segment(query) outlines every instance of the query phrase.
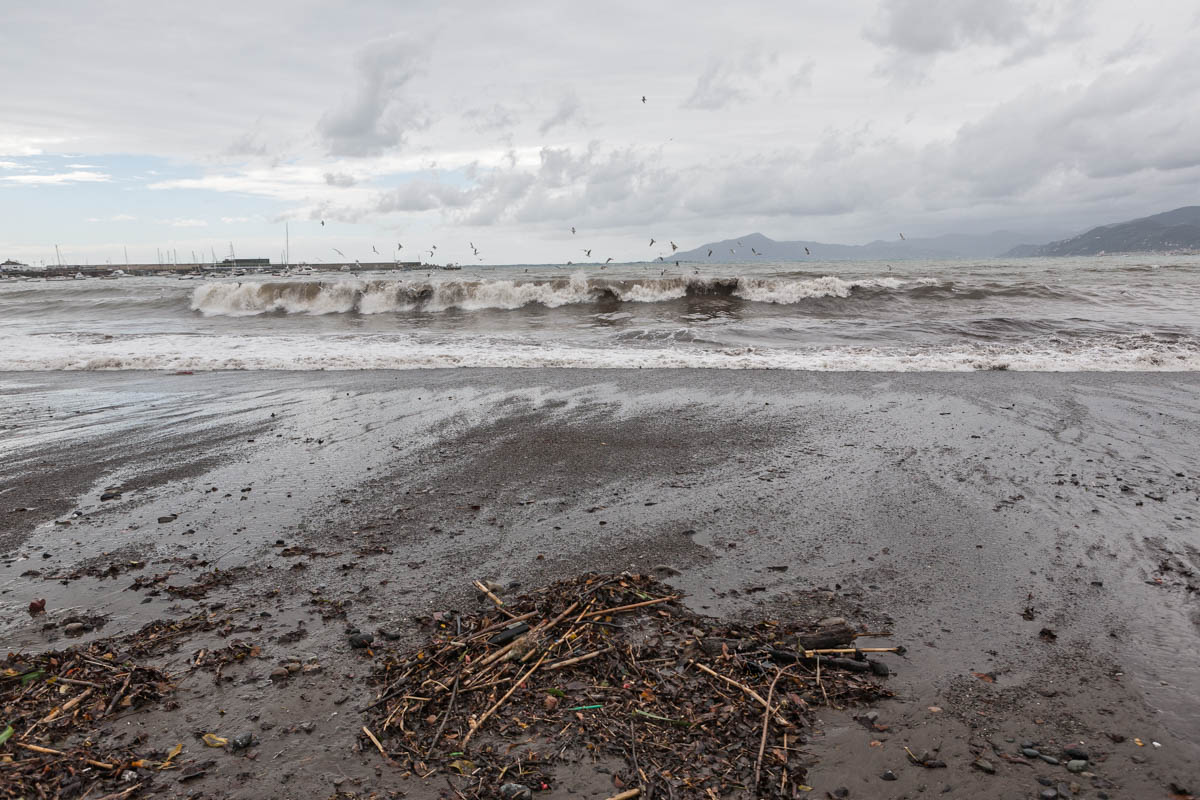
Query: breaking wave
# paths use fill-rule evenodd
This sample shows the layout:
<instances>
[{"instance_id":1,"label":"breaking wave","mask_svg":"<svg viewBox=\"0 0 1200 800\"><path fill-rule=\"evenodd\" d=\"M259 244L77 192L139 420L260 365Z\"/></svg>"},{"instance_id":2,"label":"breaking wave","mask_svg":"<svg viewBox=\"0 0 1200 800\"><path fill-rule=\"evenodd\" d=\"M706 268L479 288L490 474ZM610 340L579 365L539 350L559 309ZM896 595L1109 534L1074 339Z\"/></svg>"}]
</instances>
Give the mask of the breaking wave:
<instances>
[{"instance_id":1,"label":"breaking wave","mask_svg":"<svg viewBox=\"0 0 1200 800\"><path fill-rule=\"evenodd\" d=\"M291 314L378 314L416 311L435 312L453 309L472 311L492 309L513 310L534 304L549 308L579 304L662 303L689 297L727 297L759 303L794 304L818 298L840 298L917 289L938 283L930 278L906 281L890 278L848 280L832 276L810 278L674 277L601 280L577 273L563 279L463 281L353 280L281 282L222 282L205 284L194 289L191 308L205 315L238 316L276 313Z\"/></svg>"}]
</instances>

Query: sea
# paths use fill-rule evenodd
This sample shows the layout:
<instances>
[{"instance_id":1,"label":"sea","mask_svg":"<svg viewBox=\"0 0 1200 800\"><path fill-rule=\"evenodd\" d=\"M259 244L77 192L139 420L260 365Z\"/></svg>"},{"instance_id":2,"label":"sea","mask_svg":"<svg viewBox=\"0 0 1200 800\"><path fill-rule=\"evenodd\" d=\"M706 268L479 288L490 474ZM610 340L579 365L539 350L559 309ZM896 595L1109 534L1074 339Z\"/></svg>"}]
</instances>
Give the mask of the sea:
<instances>
[{"instance_id":1,"label":"sea","mask_svg":"<svg viewBox=\"0 0 1200 800\"><path fill-rule=\"evenodd\" d=\"M518 265L441 270L246 276L89 278L77 280L9 279L0 281L0 370L330 370L476 367L673 368L869 371L1188 371L1200 369L1200 255L1123 255L1079 258L878 262L754 262L727 264Z\"/></svg>"}]
</instances>

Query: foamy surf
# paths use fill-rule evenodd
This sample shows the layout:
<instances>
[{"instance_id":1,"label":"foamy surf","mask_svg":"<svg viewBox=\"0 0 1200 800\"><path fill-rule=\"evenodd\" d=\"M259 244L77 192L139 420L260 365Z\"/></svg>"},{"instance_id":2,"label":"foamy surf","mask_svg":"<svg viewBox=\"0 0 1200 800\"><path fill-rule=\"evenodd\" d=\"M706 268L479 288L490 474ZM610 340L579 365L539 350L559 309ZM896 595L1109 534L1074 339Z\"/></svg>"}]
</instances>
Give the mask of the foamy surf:
<instances>
[{"instance_id":1,"label":"foamy surf","mask_svg":"<svg viewBox=\"0 0 1200 800\"><path fill-rule=\"evenodd\" d=\"M435 312L457 309L462 311L513 310L534 304L549 308L606 302L660 303L692 296L722 295L760 303L793 304L817 298L849 298L856 290L897 291L909 286L928 286L929 280L904 281L893 278L846 280L831 275L813 278L665 277L624 280L595 278L576 271L569 278L534 280L375 280L220 282L204 284L193 289L191 309L210 316L240 316L276 313L320 315L342 313L378 314L416 311Z\"/></svg>"},{"instance_id":2,"label":"foamy surf","mask_svg":"<svg viewBox=\"0 0 1200 800\"><path fill-rule=\"evenodd\" d=\"M1072 346L995 346L965 345L947 348L845 347L786 349L776 348L696 346L674 335L649 347L620 343L594 347L464 339L451 342L431 342L408 336L197 336L157 335L85 340L72 336L22 337L0 355L0 371L87 370L344 370L460 368L570 368L615 369L673 368L837 371L956 372L982 370L1044 371L1194 371L1200 369L1200 348L1194 343L1174 344L1126 339Z\"/></svg>"}]
</instances>

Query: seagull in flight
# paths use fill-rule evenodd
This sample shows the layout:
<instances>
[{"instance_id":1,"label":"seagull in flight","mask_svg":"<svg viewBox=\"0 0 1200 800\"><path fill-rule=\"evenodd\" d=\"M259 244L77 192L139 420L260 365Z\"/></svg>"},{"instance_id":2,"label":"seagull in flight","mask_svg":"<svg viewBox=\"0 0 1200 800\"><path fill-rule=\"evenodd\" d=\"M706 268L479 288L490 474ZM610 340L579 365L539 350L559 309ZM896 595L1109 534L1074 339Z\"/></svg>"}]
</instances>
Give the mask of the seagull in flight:
<instances>
[{"instance_id":1,"label":"seagull in flight","mask_svg":"<svg viewBox=\"0 0 1200 800\"><path fill-rule=\"evenodd\" d=\"M651 238L649 244L651 247L654 245L656 240L653 238Z\"/></svg>"},{"instance_id":2,"label":"seagull in flight","mask_svg":"<svg viewBox=\"0 0 1200 800\"><path fill-rule=\"evenodd\" d=\"M345 258L345 257L344 253L336 248L332 248L337 254L343 258Z\"/></svg>"},{"instance_id":3,"label":"seagull in flight","mask_svg":"<svg viewBox=\"0 0 1200 800\"><path fill-rule=\"evenodd\" d=\"M647 101L647 100L646 96L642 96L641 101L644 105Z\"/></svg>"},{"instance_id":4,"label":"seagull in flight","mask_svg":"<svg viewBox=\"0 0 1200 800\"><path fill-rule=\"evenodd\" d=\"M669 242L673 253L674 252L678 249L678 246L672 241Z\"/></svg>"},{"instance_id":5,"label":"seagull in flight","mask_svg":"<svg viewBox=\"0 0 1200 800\"><path fill-rule=\"evenodd\" d=\"M570 230L573 235L576 233L576 228L573 226L571 226Z\"/></svg>"},{"instance_id":6,"label":"seagull in flight","mask_svg":"<svg viewBox=\"0 0 1200 800\"><path fill-rule=\"evenodd\" d=\"M320 223L323 228L325 225L325 221L323 220L321 220Z\"/></svg>"},{"instance_id":7,"label":"seagull in flight","mask_svg":"<svg viewBox=\"0 0 1200 800\"><path fill-rule=\"evenodd\" d=\"M903 233L901 232L899 235L901 240L905 240L905 237Z\"/></svg>"},{"instance_id":8,"label":"seagull in flight","mask_svg":"<svg viewBox=\"0 0 1200 800\"><path fill-rule=\"evenodd\" d=\"M400 243L397 244L397 249L399 250L403 249L403 245Z\"/></svg>"},{"instance_id":9,"label":"seagull in flight","mask_svg":"<svg viewBox=\"0 0 1200 800\"><path fill-rule=\"evenodd\" d=\"M733 250L731 247L729 251L731 255L735 254L734 248Z\"/></svg>"},{"instance_id":10,"label":"seagull in flight","mask_svg":"<svg viewBox=\"0 0 1200 800\"><path fill-rule=\"evenodd\" d=\"M737 243L738 247L743 246L743 243L739 240Z\"/></svg>"},{"instance_id":11,"label":"seagull in flight","mask_svg":"<svg viewBox=\"0 0 1200 800\"><path fill-rule=\"evenodd\" d=\"M808 247L806 245L804 248L806 255L811 255L811 254Z\"/></svg>"},{"instance_id":12,"label":"seagull in flight","mask_svg":"<svg viewBox=\"0 0 1200 800\"><path fill-rule=\"evenodd\" d=\"M605 261L605 265L606 265L614 260L612 259L614 258L610 257Z\"/></svg>"},{"instance_id":13,"label":"seagull in flight","mask_svg":"<svg viewBox=\"0 0 1200 800\"><path fill-rule=\"evenodd\" d=\"M756 255L762 255L752 247L751 249L753 254Z\"/></svg>"},{"instance_id":14,"label":"seagull in flight","mask_svg":"<svg viewBox=\"0 0 1200 800\"><path fill-rule=\"evenodd\" d=\"M375 246L373 244L372 246L372 250L377 254L379 254L379 253Z\"/></svg>"},{"instance_id":15,"label":"seagull in flight","mask_svg":"<svg viewBox=\"0 0 1200 800\"><path fill-rule=\"evenodd\" d=\"M590 257L591 255L591 249L582 249L581 251L585 253L586 256Z\"/></svg>"},{"instance_id":16,"label":"seagull in flight","mask_svg":"<svg viewBox=\"0 0 1200 800\"><path fill-rule=\"evenodd\" d=\"M707 257L711 257L713 253L713 249L709 249L707 253Z\"/></svg>"}]
</instances>

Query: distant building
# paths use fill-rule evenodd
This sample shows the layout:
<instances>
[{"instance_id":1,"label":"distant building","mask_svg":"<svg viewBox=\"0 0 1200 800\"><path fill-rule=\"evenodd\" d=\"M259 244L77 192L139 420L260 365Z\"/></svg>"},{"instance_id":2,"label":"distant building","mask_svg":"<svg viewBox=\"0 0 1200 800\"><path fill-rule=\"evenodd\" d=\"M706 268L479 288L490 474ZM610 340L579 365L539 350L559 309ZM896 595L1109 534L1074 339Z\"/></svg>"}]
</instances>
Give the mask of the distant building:
<instances>
[{"instance_id":1,"label":"distant building","mask_svg":"<svg viewBox=\"0 0 1200 800\"><path fill-rule=\"evenodd\" d=\"M235 267L261 267L270 266L270 258L227 258L222 260L221 264L226 266Z\"/></svg>"},{"instance_id":2,"label":"distant building","mask_svg":"<svg viewBox=\"0 0 1200 800\"><path fill-rule=\"evenodd\" d=\"M28 269L28 266L15 260L8 259L1 263L0 264L0 270L7 270Z\"/></svg>"}]
</instances>

